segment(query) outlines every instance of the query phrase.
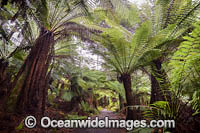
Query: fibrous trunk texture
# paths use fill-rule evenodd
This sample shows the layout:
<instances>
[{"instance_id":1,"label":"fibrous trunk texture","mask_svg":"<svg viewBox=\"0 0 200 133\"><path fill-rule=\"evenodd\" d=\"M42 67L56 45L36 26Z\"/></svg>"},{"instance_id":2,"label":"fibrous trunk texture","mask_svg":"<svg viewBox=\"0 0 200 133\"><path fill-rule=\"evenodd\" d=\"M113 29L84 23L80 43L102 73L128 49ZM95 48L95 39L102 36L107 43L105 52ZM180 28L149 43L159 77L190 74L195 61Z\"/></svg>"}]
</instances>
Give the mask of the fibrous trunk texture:
<instances>
[{"instance_id":1,"label":"fibrous trunk texture","mask_svg":"<svg viewBox=\"0 0 200 133\"><path fill-rule=\"evenodd\" d=\"M122 74L121 77L121 79L123 83L125 90L126 99L127 103L127 106L133 106L134 104L134 98L132 93L131 84L131 75L129 74ZM136 114L134 110L135 110L134 108L130 107L128 107L127 110L127 114L126 119L128 120L132 120L136 119L136 115L135 117Z\"/></svg>"},{"instance_id":2,"label":"fibrous trunk texture","mask_svg":"<svg viewBox=\"0 0 200 133\"><path fill-rule=\"evenodd\" d=\"M120 109L121 111L124 107L124 101L123 97L119 94L119 99Z\"/></svg>"},{"instance_id":3,"label":"fibrous trunk texture","mask_svg":"<svg viewBox=\"0 0 200 133\"><path fill-rule=\"evenodd\" d=\"M48 69L51 58L50 52L51 48L54 43L54 38L53 34L49 31L45 29L42 29L40 35L36 41L34 46L31 50L23 65L21 70L23 70L22 75L23 76L20 85L19 89L20 91L19 95L17 99L16 108L18 112L41 113L44 111L46 102L47 91L48 85L47 87L49 74L47 74Z\"/></svg>"},{"instance_id":4,"label":"fibrous trunk texture","mask_svg":"<svg viewBox=\"0 0 200 133\"><path fill-rule=\"evenodd\" d=\"M169 82L167 80L167 75L165 71L163 70L162 65L162 61L161 63L160 59L156 59L158 60L153 61L152 71L151 76L151 98L150 102L151 104L155 102L156 101L170 101L170 97Z\"/></svg>"},{"instance_id":5,"label":"fibrous trunk texture","mask_svg":"<svg viewBox=\"0 0 200 133\"><path fill-rule=\"evenodd\" d=\"M6 104L4 104L8 94L8 89L9 89L8 87L10 83L11 76L8 74L6 69L8 66L8 62L4 59L0 59L0 110L3 111L4 109L4 105Z\"/></svg>"}]
</instances>

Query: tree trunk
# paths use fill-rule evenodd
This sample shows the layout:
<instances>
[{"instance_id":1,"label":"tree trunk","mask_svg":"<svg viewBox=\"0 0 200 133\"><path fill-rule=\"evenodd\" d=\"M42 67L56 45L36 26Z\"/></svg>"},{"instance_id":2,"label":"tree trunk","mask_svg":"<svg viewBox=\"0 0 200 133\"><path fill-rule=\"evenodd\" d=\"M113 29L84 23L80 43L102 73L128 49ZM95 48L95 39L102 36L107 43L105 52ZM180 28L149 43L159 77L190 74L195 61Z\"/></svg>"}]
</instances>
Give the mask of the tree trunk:
<instances>
[{"instance_id":1,"label":"tree trunk","mask_svg":"<svg viewBox=\"0 0 200 133\"><path fill-rule=\"evenodd\" d=\"M121 77L121 79L123 83L125 90L126 99L127 103L127 106L133 106L134 104L134 98L132 93L131 84L131 75L129 74L122 74ZM129 120L134 120L136 119L134 108L132 108L128 107L127 110L127 114L126 119Z\"/></svg>"},{"instance_id":2,"label":"tree trunk","mask_svg":"<svg viewBox=\"0 0 200 133\"><path fill-rule=\"evenodd\" d=\"M123 98L119 93L119 99L120 109L121 111L124 107L124 102Z\"/></svg>"},{"instance_id":3,"label":"tree trunk","mask_svg":"<svg viewBox=\"0 0 200 133\"><path fill-rule=\"evenodd\" d=\"M153 61L152 72L150 77L151 81L151 97L150 104L154 103L156 101L170 101L170 95L169 84L167 80L167 75L165 71L164 71L162 67L162 63L160 59L156 59L158 60Z\"/></svg>"},{"instance_id":4,"label":"tree trunk","mask_svg":"<svg viewBox=\"0 0 200 133\"><path fill-rule=\"evenodd\" d=\"M54 38L53 34L49 31L44 29L42 29L40 35L36 41L34 46L31 50L30 53L26 59L24 65L23 64L24 70L22 76L22 82L17 84L22 84L19 88L20 92L18 97L17 100L16 107L16 111L20 112L21 113L25 112L36 113L42 113L44 109L46 102L46 98L48 86L47 87L48 81L48 77L47 73L51 57L50 53L52 45L54 44Z\"/></svg>"},{"instance_id":5,"label":"tree trunk","mask_svg":"<svg viewBox=\"0 0 200 133\"><path fill-rule=\"evenodd\" d=\"M8 62L3 59L0 59L0 110L3 111L5 106L3 105L5 105L5 101L8 94L8 89L9 89L8 87L10 83L11 77L11 75L7 73L6 67L7 69L8 65Z\"/></svg>"}]
</instances>

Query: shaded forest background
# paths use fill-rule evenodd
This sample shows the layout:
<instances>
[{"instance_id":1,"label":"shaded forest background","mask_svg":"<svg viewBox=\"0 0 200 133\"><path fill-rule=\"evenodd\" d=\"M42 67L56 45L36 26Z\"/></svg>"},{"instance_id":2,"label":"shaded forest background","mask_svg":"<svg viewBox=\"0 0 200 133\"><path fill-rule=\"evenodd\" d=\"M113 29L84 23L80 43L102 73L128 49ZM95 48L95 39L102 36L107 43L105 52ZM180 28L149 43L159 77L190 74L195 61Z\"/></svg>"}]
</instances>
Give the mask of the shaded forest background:
<instances>
[{"instance_id":1,"label":"shaded forest background","mask_svg":"<svg viewBox=\"0 0 200 133\"><path fill-rule=\"evenodd\" d=\"M105 108L124 115L127 120L132 120L143 119L150 120L154 119L159 120L175 120L176 124L176 128L172 129L162 129L162 132L184 133L199 132L200 128L200 38L200 0L150 0L145 2L140 6L128 0L26 0L1 0L0 15L0 118L0 131L20 131L34 131L25 128L23 124L24 117L31 114L38 117L49 116L57 119L61 118L70 119L85 119L89 116L98 115L99 111ZM49 129L43 130L38 127L41 132L52 131L55 129ZM145 129L134 129L136 131L141 132Z\"/></svg>"}]
</instances>

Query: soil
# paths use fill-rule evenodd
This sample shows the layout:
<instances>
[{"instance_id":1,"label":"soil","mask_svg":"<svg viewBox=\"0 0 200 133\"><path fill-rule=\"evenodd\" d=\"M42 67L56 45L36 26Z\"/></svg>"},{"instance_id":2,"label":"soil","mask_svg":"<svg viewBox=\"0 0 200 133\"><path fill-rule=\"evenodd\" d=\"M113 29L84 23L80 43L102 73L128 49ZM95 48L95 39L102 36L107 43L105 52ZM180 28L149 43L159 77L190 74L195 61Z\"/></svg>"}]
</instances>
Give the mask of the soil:
<instances>
[{"instance_id":1,"label":"soil","mask_svg":"<svg viewBox=\"0 0 200 133\"><path fill-rule=\"evenodd\" d=\"M72 132L77 133L126 133L126 129L114 128L82 128L80 129L76 129ZM107 115L109 118L110 119L125 119L125 116L124 116L120 114L115 113L111 111L109 111L105 109L103 109L100 113L99 115L95 116L94 116L90 119L95 119L97 117L100 119L104 119Z\"/></svg>"},{"instance_id":2,"label":"soil","mask_svg":"<svg viewBox=\"0 0 200 133\"><path fill-rule=\"evenodd\" d=\"M103 128L83 128L79 129L75 128L55 128L57 129L49 128L45 129L39 126L34 127L36 128L29 129L24 126L24 118L28 115L11 114L1 115L1 112L0 115L0 133L125 133L126 131L125 129ZM106 115L107 117L108 115L109 119L125 119L125 116L121 114L119 114L105 109L101 111L100 114L91 117L92 120L93 119L97 117L100 119L104 119ZM62 113L56 109L52 108L48 108L46 111L45 116L59 120L59 119L63 119L64 117ZM21 123L23 123L23 128L21 129L16 129L16 127ZM37 118L38 114L37 116L35 113L36 119L38 119L40 118ZM3 119L2 117L3 115Z\"/></svg>"}]
</instances>

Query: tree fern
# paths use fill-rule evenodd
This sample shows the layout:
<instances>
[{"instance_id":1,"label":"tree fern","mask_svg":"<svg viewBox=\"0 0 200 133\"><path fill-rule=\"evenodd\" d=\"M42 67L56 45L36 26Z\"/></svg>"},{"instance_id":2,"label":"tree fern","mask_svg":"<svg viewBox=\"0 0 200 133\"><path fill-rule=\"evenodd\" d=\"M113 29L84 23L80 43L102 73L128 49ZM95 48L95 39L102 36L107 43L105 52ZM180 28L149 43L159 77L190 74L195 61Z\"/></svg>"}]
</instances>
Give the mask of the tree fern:
<instances>
[{"instance_id":1,"label":"tree fern","mask_svg":"<svg viewBox=\"0 0 200 133\"><path fill-rule=\"evenodd\" d=\"M195 29L192 32L192 33L187 36L184 37L185 41L181 43L181 44L178 48L177 53L176 51L172 58L171 63L170 63L173 68L172 72L173 74L173 78L172 83L173 83L175 88L180 89L185 86L180 86L180 84L181 84L188 81L188 80L193 83L194 81L196 82L197 80L197 84L193 84L193 87L198 88L199 86L197 79L199 79L199 57L200 52L199 49L200 48L199 43L199 34L200 24L199 22L194 24ZM184 77L186 78L183 78Z\"/></svg>"},{"instance_id":2,"label":"tree fern","mask_svg":"<svg viewBox=\"0 0 200 133\"><path fill-rule=\"evenodd\" d=\"M151 3L150 12L146 13L146 14L150 15L151 13L151 17L148 17L152 24L152 36L156 36L159 32L164 31L166 30L165 35L166 35L165 39L156 46L156 49L159 49L162 56L160 56L152 62L152 73L151 71L152 79L152 92L156 90L159 92L156 97L165 97L160 95L160 91L164 91L168 90L170 85L167 74L164 69L163 70L162 64L165 60L167 55L174 52L174 50L183 40L180 38L191 30L192 26L191 24L197 20L198 19L197 15L199 10L200 5L200 1L182 0L184 1L176 0L169 0L161 1L163 0L158 0L156 1ZM159 67L154 67L156 66L161 66ZM158 84L158 86L155 85ZM166 94L169 95L171 94Z\"/></svg>"}]
</instances>

